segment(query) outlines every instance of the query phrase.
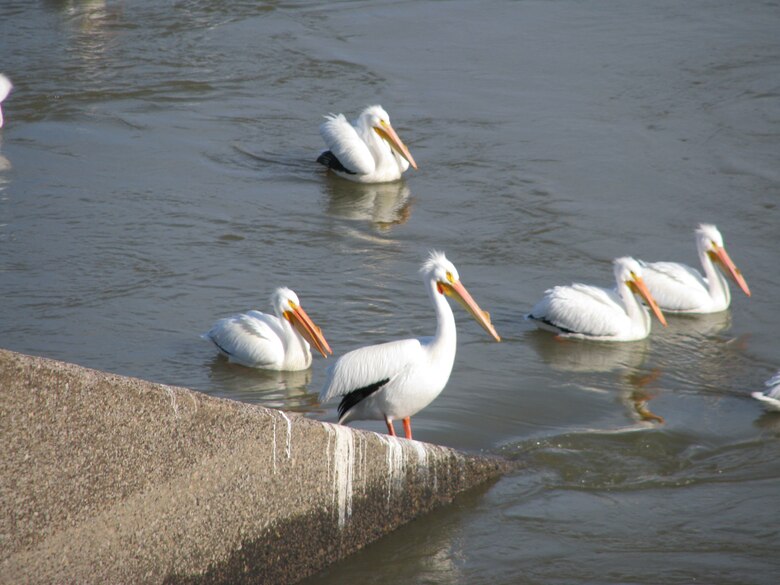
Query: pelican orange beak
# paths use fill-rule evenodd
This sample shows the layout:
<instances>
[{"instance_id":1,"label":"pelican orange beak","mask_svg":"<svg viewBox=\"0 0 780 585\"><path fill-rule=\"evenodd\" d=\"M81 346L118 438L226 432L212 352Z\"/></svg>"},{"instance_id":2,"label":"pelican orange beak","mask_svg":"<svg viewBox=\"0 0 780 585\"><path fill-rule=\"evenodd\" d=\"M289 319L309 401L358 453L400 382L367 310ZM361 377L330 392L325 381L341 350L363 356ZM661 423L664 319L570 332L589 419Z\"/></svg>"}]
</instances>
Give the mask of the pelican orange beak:
<instances>
[{"instance_id":1,"label":"pelican orange beak","mask_svg":"<svg viewBox=\"0 0 780 585\"><path fill-rule=\"evenodd\" d=\"M297 331L314 347L325 357L333 353L320 328L316 326L301 306L291 304L292 310L284 312L284 315Z\"/></svg>"},{"instance_id":2,"label":"pelican orange beak","mask_svg":"<svg viewBox=\"0 0 780 585\"><path fill-rule=\"evenodd\" d=\"M638 276L634 276L633 280L629 280L627 284L633 293L641 295L663 326L667 326L667 322L660 308L652 296L642 278Z\"/></svg>"},{"instance_id":3,"label":"pelican orange beak","mask_svg":"<svg viewBox=\"0 0 780 585\"><path fill-rule=\"evenodd\" d=\"M724 248L713 244L714 247L714 251L707 251L711 259L718 264L723 267L724 271L728 274L743 291L747 296L751 296L751 293L745 280L740 271L735 265Z\"/></svg>"},{"instance_id":4,"label":"pelican orange beak","mask_svg":"<svg viewBox=\"0 0 780 585\"><path fill-rule=\"evenodd\" d=\"M401 156L406 159L415 170L418 168L414 159L406 146L389 123L383 121L380 126L374 126L375 132L389 144L391 148L397 152Z\"/></svg>"},{"instance_id":5,"label":"pelican orange beak","mask_svg":"<svg viewBox=\"0 0 780 585\"><path fill-rule=\"evenodd\" d=\"M448 296L455 298L492 337L497 341L497 342L502 340L491 323L490 316L487 312L482 310L477 304L462 284L457 279L450 282L437 282L438 290Z\"/></svg>"}]
</instances>

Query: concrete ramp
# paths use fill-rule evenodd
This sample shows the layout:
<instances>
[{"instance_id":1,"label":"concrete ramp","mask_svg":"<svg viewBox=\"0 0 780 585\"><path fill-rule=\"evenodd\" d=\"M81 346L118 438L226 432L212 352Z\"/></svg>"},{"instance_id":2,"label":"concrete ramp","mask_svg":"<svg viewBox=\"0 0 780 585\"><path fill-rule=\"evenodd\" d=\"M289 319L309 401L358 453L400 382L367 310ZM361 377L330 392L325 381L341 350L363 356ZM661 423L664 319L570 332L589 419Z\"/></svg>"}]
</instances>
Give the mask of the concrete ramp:
<instances>
[{"instance_id":1,"label":"concrete ramp","mask_svg":"<svg viewBox=\"0 0 780 585\"><path fill-rule=\"evenodd\" d=\"M499 459L463 454L450 449L314 421L288 413L212 397L192 391L87 369L71 364L0 350L0 583L294 583L460 493L507 471L508 463Z\"/></svg>"}]
</instances>

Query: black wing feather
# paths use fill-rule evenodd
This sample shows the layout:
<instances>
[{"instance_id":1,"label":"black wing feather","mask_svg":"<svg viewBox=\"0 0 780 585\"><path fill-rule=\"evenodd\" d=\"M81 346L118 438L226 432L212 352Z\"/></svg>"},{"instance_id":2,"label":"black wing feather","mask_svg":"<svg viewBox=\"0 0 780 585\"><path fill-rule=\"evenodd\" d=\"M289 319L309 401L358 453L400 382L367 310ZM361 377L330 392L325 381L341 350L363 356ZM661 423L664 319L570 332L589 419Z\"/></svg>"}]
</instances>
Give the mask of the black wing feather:
<instances>
[{"instance_id":1,"label":"black wing feather","mask_svg":"<svg viewBox=\"0 0 780 585\"><path fill-rule=\"evenodd\" d=\"M329 150L322 153L315 161L331 169L349 174L358 174L346 168L330 150Z\"/></svg>"},{"instance_id":2,"label":"black wing feather","mask_svg":"<svg viewBox=\"0 0 780 585\"><path fill-rule=\"evenodd\" d=\"M528 318L542 322L547 324L557 329L563 333L571 334L575 334L579 332L564 327L548 319L543 317L539 317L529 314Z\"/></svg>"},{"instance_id":3,"label":"black wing feather","mask_svg":"<svg viewBox=\"0 0 780 585\"><path fill-rule=\"evenodd\" d=\"M357 404L380 389L389 382L390 378L386 378L384 379L361 388L351 391L343 397L338 407L338 415L340 419L352 408Z\"/></svg>"}]
</instances>

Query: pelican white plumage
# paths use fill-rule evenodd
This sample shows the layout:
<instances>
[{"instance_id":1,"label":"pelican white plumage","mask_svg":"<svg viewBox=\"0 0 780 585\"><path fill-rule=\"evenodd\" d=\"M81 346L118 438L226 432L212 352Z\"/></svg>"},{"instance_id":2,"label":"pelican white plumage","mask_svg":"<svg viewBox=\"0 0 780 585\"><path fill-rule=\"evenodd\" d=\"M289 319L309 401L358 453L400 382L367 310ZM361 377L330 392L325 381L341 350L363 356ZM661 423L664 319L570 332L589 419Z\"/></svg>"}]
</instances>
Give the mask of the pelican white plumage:
<instances>
[{"instance_id":1,"label":"pelican white plumage","mask_svg":"<svg viewBox=\"0 0 780 585\"><path fill-rule=\"evenodd\" d=\"M332 352L319 327L315 325L301 306L297 295L288 288L282 287L275 290L271 298L271 304L277 316L266 314L255 310L221 319L206 333L200 337L214 343L220 352L232 362L249 367L273 370L288 371L304 370L310 367L312 360L310 343L325 357Z\"/></svg>"},{"instance_id":2,"label":"pelican white plumage","mask_svg":"<svg viewBox=\"0 0 780 585\"><path fill-rule=\"evenodd\" d=\"M6 99L13 87L11 81L4 75L0 72L0 128L2 128L4 123L2 108L2 102Z\"/></svg>"},{"instance_id":3,"label":"pelican white plumage","mask_svg":"<svg viewBox=\"0 0 780 585\"><path fill-rule=\"evenodd\" d=\"M767 389L763 392L752 392L752 397L762 402L765 408L770 411L776 411L780 412L780 370L775 375L765 382L766 387Z\"/></svg>"},{"instance_id":4,"label":"pelican white plumage","mask_svg":"<svg viewBox=\"0 0 780 585\"><path fill-rule=\"evenodd\" d=\"M662 324L666 327L666 320L643 282L642 269L635 259L623 256L612 261L617 285L615 289L606 289L578 283L567 286L557 286L546 291L545 295L525 318L533 321L539 328L552 331L563 337L608 341L632 341L646 338L651 330L651 319L645 307L636 300L635 294L642 296Z\"/></svg>"},{"instance_id":5,"label":"pelican white plumage","mask_svg":"<svg viewBox=\"0 0 780 585\"><path fill-rule=\"evenodd\" d=\"M501 341L487 313L481 310L460 281L457 269L442 253L433 251L420 270L437 317L437 327L435 336L395 341L356 349L342 356L329 368L326 382L320 394L320 403L325 403L336 396L341 398L338 410L340 425L353 420L385 420L390 435L395 435L393 420L402 419L406 438L412 439L410 418L431 403L442 391L450 376L456 352L456 328L453 312L445 296L454 297L496 341Z\"/></svg>"},{"instance_id":6,"label":"pelican white plumage","mask_svg":"<svg viewBox=\"0 0 780 585\"><path fill-rule=\"evenodd\" d=\"M724 273L733 279L746 295L751 295L746 281L725 250L722 236L714 224L700 224L695 231L696 241L699 258L704 271L704 276L694 269L686 265L672 262L656 262L650 263L640 262L643 268L643 277L648 288L662 310L669 312L684 313L712 313L726 310L730 306L731 296L729 286Z\"/></svg>"},{"instance_id":7,"label":"pelican white plumage","mask_svg":"<svg viewBox=\"0 0 780 585\"><path fill-rule=\"evenodd\" d=\"M380 105L366 107L353 124L349 123L343 114L329 114L320 127L320 133L328 148L318 157L317 161L329 168L339 176L355 182L368 183L397 181L410 165L417 170L417 165L409 151L390 123L388 114Z\"/></svg>"}]
</instances>

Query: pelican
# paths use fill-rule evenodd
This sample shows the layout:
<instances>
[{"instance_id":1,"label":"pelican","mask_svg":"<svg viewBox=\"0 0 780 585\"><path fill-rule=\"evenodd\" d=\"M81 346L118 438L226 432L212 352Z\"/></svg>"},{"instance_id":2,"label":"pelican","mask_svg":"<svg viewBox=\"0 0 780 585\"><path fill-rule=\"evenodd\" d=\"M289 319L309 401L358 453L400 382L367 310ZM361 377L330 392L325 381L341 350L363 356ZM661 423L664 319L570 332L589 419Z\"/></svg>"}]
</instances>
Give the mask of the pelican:
<instances>
[{"instance_id":1,"label":"pelican","mask_svg":"<svg viewBox=\"0 0 780 585\"><path fill-rule=\"evenodd\" d=\"M663 311L682 313L711 313L723 311L729 307L731 298L729 287L724 273L733 279L746 295L751 295L745 279L730 258L724 247L722 235L713 224L701 224L695 231L697 249L705 275L704 277L696 270L684 264L669 262L642 263L645 283Z\"/></svg>"},{"instance_id":2,"label":"pelican","mask_svg":"<svg viewBox=\"0 0 780 585\"><path fill-rule=\"evenodd\" d=\"M316 160L334 171L337 175L355 182L368 183L397 181L410 165L417 170L416 162L390 123L388 113L379 104L365 108L353 125L349 123L343 114L325 116L326 120L320 127L320 133L328 148Z\"/></svg>"},{"instance_id":3,"label":"pelican","mask_svg":"<svg viewBox=\"0 0 780 585\"><path fill-rule=\"evenodd\" d=\"M344 424L352 420L385 420L390 435L396 436L392 421L402 418L406 439L412 438L410 417L429 405L440 393L449 379L456 352L456 330L454 316L445 296L454 297L497 342L501 340L491 323L489 314L481 310L460 281L457 269L442 253L434 251L422 266L421 273L437 317L437 329L433 337L400 340L357 349L342 356L328 370L327 380L320 394L320 403L325 403L335 397L340 397L338 423Z\"/></svg>"},{"instance_id":4,"label":"pelican","mask_svg":"<svg viewBox=\"0 0 780 585\"><path fill-rule=\"evenodd\" d=\"M780 370L774 376L765 382L767 389L763 392L752 392L752 397L762 402L767 410L780 412Z\"/></svg>"},{"instance_id":5,"label":"pelican","mask_svg":"<svg viewBox=\"0 0 780 585\"><path fill-rule=\"evenodd\" d=\"M312 360L309 343L313 346L325 357L332 352L319 327L315 325L301 306L297 294L288 288L282 287L275 290L271 298L271 304L277 316L265 314L255 310L221 319L206 333L200 336L204 339L213 342L221 353L228 357L229 361L249 367L273 370L292 371L303 370L310 367Z\"/></svg>"},{"instance_id":6,"label":"pelican","mask_svg":"<svg viewBox=\"0 0 780 585\"><path fill-rule=\"evenodd\" d=\"M4 75L0 72L0 128L2 128L4 123L3 115L2 110L2 103L6 98L9 94L13 87L13 86L9 79Z\"/></svg>"},{"instance_id":7,"label":"pelican","mask_svg":"<svg viewBox=\"0 0 780 585\"><path fill-rule=\"evenodd\" d=\"M666 327L666 320L642 279L642 268L634 258L623 257L613 260L614 273L617 284L616 289L611 290L578 283L567 286L557 286L546 291L545 295L533 308L526 318L535 322L537 327L555 332L564 337L608 341L630 341L644 339L650 332L651 320L646 308L639 303L634 295L641 295L662 324Z\"/></svg>"}]
</instances>

